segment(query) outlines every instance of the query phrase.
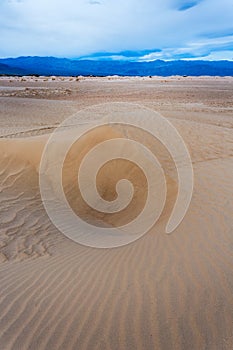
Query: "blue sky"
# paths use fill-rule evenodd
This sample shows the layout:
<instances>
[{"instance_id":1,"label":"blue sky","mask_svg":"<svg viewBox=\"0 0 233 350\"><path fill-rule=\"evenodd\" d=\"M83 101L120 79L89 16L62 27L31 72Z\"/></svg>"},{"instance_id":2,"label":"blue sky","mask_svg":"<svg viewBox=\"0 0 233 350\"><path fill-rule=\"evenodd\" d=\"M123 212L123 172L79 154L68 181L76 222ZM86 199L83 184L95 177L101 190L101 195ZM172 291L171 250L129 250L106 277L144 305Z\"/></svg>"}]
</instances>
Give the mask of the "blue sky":
<instances>
[{"instance_id":1,"label":"blue sky","mask_svg":"<svg viewBox=\"0 0 233 350\"><path fill-rule=\"evenodd\" d=\"M40 56L53 56L75 58L108 59L114 59L138 61L150 61L156 59L195 59L218 60L224 59L233 60L233 0L65 0L0 0L0 57L11 57L35 55Z\"/></svg>"}]
</instances>

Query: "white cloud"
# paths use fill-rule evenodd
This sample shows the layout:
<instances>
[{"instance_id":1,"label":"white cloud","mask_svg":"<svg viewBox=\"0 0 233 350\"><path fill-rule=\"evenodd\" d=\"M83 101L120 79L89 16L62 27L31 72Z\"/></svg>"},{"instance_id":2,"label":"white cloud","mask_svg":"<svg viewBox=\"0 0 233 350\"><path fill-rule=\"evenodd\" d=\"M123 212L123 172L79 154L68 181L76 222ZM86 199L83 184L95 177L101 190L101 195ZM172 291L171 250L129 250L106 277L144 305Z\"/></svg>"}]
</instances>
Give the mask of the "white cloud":
<instances>
[{"instance_id":1,"label":"white cloud","mask_svg":"<svg viewBox=\"0 0 233 350\"><path fill-rule=\"evenodd\" d=\"M222 59L226 59L233 60L233 35L224 37L204 39L198 41L194 41L189 43L184 47L173 48L166 48L158 52L152 52L148 54L144 55L139 58L140 61L152 61L156 59L168 60L177 59L184 59L182 58L191 59L195 59L200 58L214 60ZM232 50L223 49L226 47Z\"/></svg>"},{"instance_id":2,"label":"white cloud","mask_svg":"<svg viewBox=\"0 0 233 350\"><path fill-rule=\"evenodd\" d=\"M149 57L171 59L174 55L208 55L217 49L222 53L233 50L232 43L217 42L227 40L226 33L233 33L233 0L143 0L65 0L38 0L2 0L0 15L0 56L39 55L48 55L72 57L87 55L100 51L115 52L126 50L160 49L161 53L156 52ZM218 36L219 32L224 33L225 38L213 39L207 39L211 36ZM227 44L230 47L224 48ZM146 60L148 57L141 57Z\"/></svg>"}]
</instances>

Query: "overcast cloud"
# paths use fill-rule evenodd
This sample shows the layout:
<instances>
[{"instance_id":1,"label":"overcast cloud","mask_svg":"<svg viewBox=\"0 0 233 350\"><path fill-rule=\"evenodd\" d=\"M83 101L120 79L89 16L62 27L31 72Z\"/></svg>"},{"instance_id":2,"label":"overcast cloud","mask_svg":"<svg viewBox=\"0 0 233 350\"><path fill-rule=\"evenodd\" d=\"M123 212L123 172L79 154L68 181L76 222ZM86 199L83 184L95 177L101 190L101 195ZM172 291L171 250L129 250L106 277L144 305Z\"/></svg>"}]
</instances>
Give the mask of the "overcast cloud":
<instances>
[{"instance_id":1,"label":"overcast cloud","mask_svg":"<svg viewBox=\"0 0 233 350\"><path fill-rule=\"evenodd\" d=\"M0 0L0 57L31 55L69 57L73 58L82 57L116 59L126 59L144 61L156 59L178 59L183 58L228 59L233 60L233 0L117 0L31 0Z\"/></svg>"}]
</instances>

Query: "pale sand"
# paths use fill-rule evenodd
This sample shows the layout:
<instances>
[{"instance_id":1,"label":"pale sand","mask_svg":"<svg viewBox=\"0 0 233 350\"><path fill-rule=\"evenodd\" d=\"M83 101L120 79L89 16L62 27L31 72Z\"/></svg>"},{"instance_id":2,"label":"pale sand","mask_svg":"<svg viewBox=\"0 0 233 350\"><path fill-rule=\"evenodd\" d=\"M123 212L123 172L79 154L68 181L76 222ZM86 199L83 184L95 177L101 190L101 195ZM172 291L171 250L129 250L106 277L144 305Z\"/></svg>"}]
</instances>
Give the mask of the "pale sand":
<instances>
[{"instance_id":1,"label":"pale sand","mask_svg":"<svg viewBox=\"0 0 233 350\"><path fill-rule=\"evenodd\" d=\"M25 78L0 78L0 176L1 180L0 205L0 349L36 349L114 349L211 350L233 350L233 202L232 198L233 168L233 78L131 78L74 78ZM50 221L42 205L38 183L38 168L42 151L50 132L64 119L84 107L107 101L120 101L137 102L160 112L170 120L179 131L188 146L193 162L195 184L193 198L188 213L174 234L166 235L164 231L176 192L172 170L170 176L170 193L165 210L155 227L141 239L127 246L107 250L84 247L68 239L56 229ZM111 199L113 194L107 191L106 198ZM112 176L116 173L114 168L108 173ZM104 131L97 139L106 137ZM69 198L75 204L76 196ZM140 183L140 173L136 177Z\"/></svg>"}]
</instances>

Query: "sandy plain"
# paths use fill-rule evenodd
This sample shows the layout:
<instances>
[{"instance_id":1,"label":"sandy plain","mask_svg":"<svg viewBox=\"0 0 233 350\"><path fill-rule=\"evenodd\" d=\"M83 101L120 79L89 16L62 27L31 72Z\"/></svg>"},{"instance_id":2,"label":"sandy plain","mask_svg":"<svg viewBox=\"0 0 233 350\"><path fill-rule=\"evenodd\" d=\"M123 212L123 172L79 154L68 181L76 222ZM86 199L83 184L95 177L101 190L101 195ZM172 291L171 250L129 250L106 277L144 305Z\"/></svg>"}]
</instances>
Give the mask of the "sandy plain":
<instances>
[{"instance_id":1,"label":"sandy plain","mask_svg":"<svg viewBox=\"0 0 233 350\"><path fill-rule=\"evenodd\" d=\"M205 77L136 78L118 77L93 78L51 77L0 77L0 84L0 300L0 350L78 349L125 350L131 349L162 350L233 350L233 157L233 78ZM164 212L155 227L142 238L127 246L111 249L98 249L82 246L70 240L57 230L48 217L42 203L39 189L38 170L43 149L51 132L66 118L84 108L98 103L113 102L136 102L161 113L176 127L189 149L194 171L194 192L190 207L183 221L172 235L165 235L164 230L176 194L175 177L170 183L170 192ZM114 167L109 169L107 178L103 177L105 183L104 194L111 199L112 182L106 183L117 172ZM134 175L139 182L138 189L142 188L140 175L123 163L121 168ZM73 205L79 205L73 197L68 175L67 193ZM143 191L138 191L138 199L142 200ZM104 132L96 138L105 139Z\"/></svg>"}]
</instances>

